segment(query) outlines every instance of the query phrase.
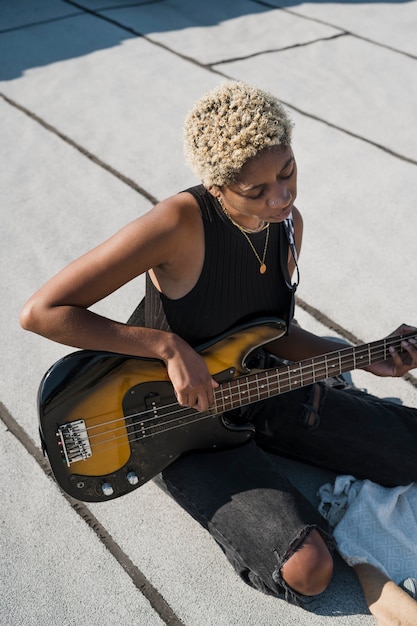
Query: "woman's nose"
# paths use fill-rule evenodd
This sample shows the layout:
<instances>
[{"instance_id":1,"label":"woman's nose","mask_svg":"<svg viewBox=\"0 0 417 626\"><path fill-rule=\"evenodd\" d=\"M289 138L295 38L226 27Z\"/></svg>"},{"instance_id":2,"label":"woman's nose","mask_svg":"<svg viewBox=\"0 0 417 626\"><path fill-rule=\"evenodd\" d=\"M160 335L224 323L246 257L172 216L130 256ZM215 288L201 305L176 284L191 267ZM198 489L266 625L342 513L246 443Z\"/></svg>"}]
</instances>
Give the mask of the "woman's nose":
<instances>
[{"instance_id":1,"label":"woman's nose","mask_svg":"<svg viewBox=\"0 0 417 626\"><path fill-rule=\"evenodd\" d=\"M283 208L288 206L291 201L292 197L291 193L289 189L285 184L285 186L277 185L269 201L270 205L277 208Z\"/></svg>"}]
</instances>

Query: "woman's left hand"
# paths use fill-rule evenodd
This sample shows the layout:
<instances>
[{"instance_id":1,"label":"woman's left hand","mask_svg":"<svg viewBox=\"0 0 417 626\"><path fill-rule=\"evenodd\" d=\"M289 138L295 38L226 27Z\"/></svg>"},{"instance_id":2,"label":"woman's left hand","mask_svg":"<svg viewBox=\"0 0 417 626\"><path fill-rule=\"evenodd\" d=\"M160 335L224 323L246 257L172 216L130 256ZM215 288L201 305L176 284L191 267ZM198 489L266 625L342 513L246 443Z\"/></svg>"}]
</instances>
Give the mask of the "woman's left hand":
<instances>
[{"instance_id":1,"label":"woman's left hand","mask_svg":"<svg viewBox=\"0 0 417 626\"><path fill-rule=\"evenodd\" d=\"M391 355L387 360L376 363L365 368L365 370L382 377L392 376L390 377L402 377L409 371L417 367L417 337L407 337L401 343L402 351L400 352L391 347L389 350ZM415 331L417 336L417 328L403 324L398 329L389 335L390 337Z\"/></svg>"}]
</instances>

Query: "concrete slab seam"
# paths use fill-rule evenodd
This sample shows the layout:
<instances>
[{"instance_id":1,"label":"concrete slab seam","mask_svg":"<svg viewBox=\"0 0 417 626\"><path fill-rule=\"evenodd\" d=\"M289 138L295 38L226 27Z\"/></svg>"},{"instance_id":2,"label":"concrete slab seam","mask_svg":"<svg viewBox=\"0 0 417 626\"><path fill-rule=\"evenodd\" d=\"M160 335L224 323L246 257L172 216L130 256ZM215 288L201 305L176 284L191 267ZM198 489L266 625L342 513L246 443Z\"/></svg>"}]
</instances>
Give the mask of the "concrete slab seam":
<instances>
[{"instance_id":1,"label":"concrete slab seam","mask_svg":"<svg viewBox=\"0 0 417 626\"><path fill-rule=\"evenodd\" d=\"M72 498L60 490L61 494L68 502L73 510L86 522L106 548L124 570L137 588L148 601L167 626L183 626L183 622L179 619L164 598L153 586L122 549L84 503ZM23 446L49 478L54 479L49 464L31 438L13 417L3 403L0 400L0 418L8 430Z\"/></svg>"},{"instance_id":2,"label":"concrete slab seam","mask_svg":"<svg viewBox=\"0 0 417 626\"><path fill-rule=\"evenodd\" d=\"M51 132L70 145L94 163L108 172L146 198L154 205L158 203L158 199L141 187L131 179L127 177L88 151L83 147L65 135L41 118L29 110L0 92L0 97L10 105L16 108L49 131ZM360 344L364 342L339 325L319 310L298 298L297 299L297 305L310 314L313 318L322 323L330 329L336 331L347 340L355 344ZM417 379L409 373L403 378L417 389ZM333 127L337 128L324 120L319 120ZM290 103L284 103L286 106L291 107ZM399 154L399 158L407 159ZM307 117L312 115L305 114Z\"/></svg>"},{"instance_id":3,"label":"concrete slab seam","mask_svg":"<svg viewBox=\"0 0 417 626\"><path fill-rule=\"evenodd\" d=\"M151 194L144 189L131 179L115 169L87 150L85 148L57 129L28 109L10 98L4 94L0 92L0 97L6 102L28 116L34 121L38 123L46 129L54 134L81 153L85 157L114 176L137 192L143 196L153 204L157 204L158 200Z\"/></svg>"},{"instance_id":4,"label":"concrete slab seam","mask_svg":"<svg viewBox=\"0 0 417 626\"><path fill-rule=\"evenodd\" d=\"M215 65L220 65L226 63L232 63L238 61L244 60L267 54L285 51L297 48L304 48L314 44L318 42L329 41L343 37L350 33L345 32L341 32L334 35L331 35L327 37L321 37L317 39L306 42L293 44L288 46L277 48L259 51L246 56L236 57L228 59L221 61L217 61L210 65L204 66L211 68Z\"/></svg>"},{"instance_id":5,"label":"concrete slab seam","mask_svg":"<svg viewBox=\"0 0 417 626\"><path fill-rule=\"evenodd\" d=\"M337 125L311 113L309 113L299 108L292 104L281 99L282 104L287 107L308 118L316 121L322 123L327 126L370 145L405 162L417 165L417 160L399 153L387 147L372 140L366 138L354 132Z\"/></svg>"},{"instance_id":6,"label":"concrete slab seam","mask_svg":"<svg viewBox=\"0 0 417 626\"><path fill-rule=\"evenodd\" d=\"M87 13L93 16L103 20L137 37L142 38L152 44L170 53L199 67L205 68L208 67L193 58L174 50L162 43L140 32L133 28L127 26L95 10L86 8L72 0L62 0L66 3L83 10Z\"/></svg>"},{"instance_id":7,"label":"concrete slab seam","mask_svg":"<svg viewBox=\"0 0 417 626\"><path fill-rule=\"evenodd\" d=\"M340 28L339 26L325 20L302 14L289 8L271 4L264 0L251 0L255 3L270 8L280 9L285 12L294 16L320 24L334 28ZM417 56L394 47L363 36L348 30L344 30L344 34L349 35L358 39L375 45L408 57L416 60Z\"/></svg>"},{"instance_id":8,"label":"concrete slab seam","mask_svg":"<svg viewBox=\"0 0 417 626\"><path fill-rule=\"evenodd\" d=\"M79 11L68 15L52 18L46 20L42 20L10 28L6 29L0 30L0 35L12 32L26 29L56 22L61 21L81 15L83 14Z\"/></svg>"},{"instance_id":9,"label":"concrete slab seam","mask_svg":"<svg viewBox=\"0 0 417 626\"><path fill-rule=\"evenodd\" d=\"M159 47L199 67L230 80L235 78L217 69L216 65L229 62L229 60L221 61L211 64L203 64L191 57L184 55L157 41L117 21L94 10L86 8L73 0L62 0L66 3L79 9L83 10L87 13L104 20L136 36L144 39L150 43ZM402 155L381 144L365 138L360 135L346 129L296 107L290 103L282 100L284 105L304 116L324 124L339 131L382 150L387 153L404 161L417 165L417 160ZM365 39L355 34L344 30L339 34L335 36L323 38L315 41L327 41L341 36L350 35L359 39ZM383 47L388 46L371 41L370 43ZM243 58L249 58L260 55L256 53ZM309 42L306 44L300 44L300 46L308 45L315 42ZM281 8L275 6L267 5L271 8ZM301 16L314 21L321 21ZM265 50L262 54L269 54ZM298 13L293 14L300 17ZM401 51L394 50L396 53ZM332 27L338 28L336 25Z\"/></svg>"}]
</instances>

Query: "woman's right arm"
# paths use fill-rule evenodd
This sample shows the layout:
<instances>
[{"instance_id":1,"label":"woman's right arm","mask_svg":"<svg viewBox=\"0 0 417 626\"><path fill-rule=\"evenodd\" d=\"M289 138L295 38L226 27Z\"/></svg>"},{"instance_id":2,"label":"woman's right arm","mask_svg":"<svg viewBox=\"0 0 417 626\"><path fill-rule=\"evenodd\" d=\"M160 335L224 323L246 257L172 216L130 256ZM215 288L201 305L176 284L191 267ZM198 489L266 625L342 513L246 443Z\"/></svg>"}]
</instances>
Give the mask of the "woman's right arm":
<instances>
[{"instance_id":1,"label":"woman's right arm","mask_svg":"<svg viewBox=\"0 0 417 626\"><path fill-rule=\"evenodd\" d=\"M111 238L71 263L39 289L23 307L20 318L22 327L59 343L83 349L99 350L160 359L164 361L180 403L189 406L194 406L199 410L206 410L212 401L212 388L217 385L210 376L204 361L191 347L176 334L153 329L129 326L93 312L88 308L131 280L152 268L169 265L181 247L181 242L184 237L184 247L189 236L186 217L187 211L175 210L181 207L177 196L158 206L142 217L129 224Z\"/></svg>"},{"instance_id":2,"label":"woman's right arm","mask_svg":"<svg viewBox=\"0 0 417 626\"><path fill-rule=\"evenodd\" d=\"M162 346L170 339L159 333L148 333L98 315L89 310L91 306L115 291L120 287L146 271L155 264L164 263L165 255L162 251L164 247L169 248L168 238L163 232L159 233L160 246L150 246L147 242L148 232L156 223L150 214L129 224L109 239L71 263L45 284L31 297L22 309L20 319L22 327L57 342L74 347L97 350L106 350L143 356L163 357Z\"/></svg>"}]
</instances>

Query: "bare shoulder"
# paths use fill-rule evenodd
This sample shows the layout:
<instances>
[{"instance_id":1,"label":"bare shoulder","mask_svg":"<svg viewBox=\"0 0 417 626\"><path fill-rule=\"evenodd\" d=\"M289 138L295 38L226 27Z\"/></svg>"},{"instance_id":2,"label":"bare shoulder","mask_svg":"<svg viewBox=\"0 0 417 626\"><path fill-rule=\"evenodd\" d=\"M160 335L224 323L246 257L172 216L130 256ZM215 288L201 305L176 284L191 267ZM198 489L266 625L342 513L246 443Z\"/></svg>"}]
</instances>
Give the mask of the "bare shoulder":
<instances>
[{"instance_id":1,"label":"bare shoulder","mask_svg":"<svg viewBox=\"0 0 417 626\"><path fill-rule=\"evenodd\" d=\"M158 259L154 257L151 267L166 265L176 258L182 249L189 247L190 240L195 239L195 234L202 230L202 223L200 211L197 202L192 195L183 191L160 202L142 217L137 220L135 226L141 238L147 245L148 253L150 247L160 251Z\"/></svg>"},{"instance_id":2,"label":"bare shoulder","mask_svg":"<svg viewBox=\"0 0 417 626\"><path fill-rule=\"evenodd\" d=\"M152 209L147 212L144 216L154 215L159 217L163 215L165 219L174 220L180 220L190 212L193 212L198 205L193 196L187 192L182 192L171 196L157 203Z\"/></svg>"},{"instance_id":3,"label":"bare shoulder","mask_svg":"<svg viewBox=\"0 0 417 626\"><path fill-rule=\"evenodd\" d=\"M144 217L144 221L153 221L159 233L175 231L177 237L183 231L193 227L200 217L199 208L197 202L191 194L186 192L182 192L166 199L154 206Z\"/></svg>"},{"instance_id":4,"label":"bare shoulder","mask_svg":"<svg viewBox=\"0 0 417 626\"><path fill-rule=\"evenodd\" d=\"M156 218L157 230L159 234L157 247L160 251L159 259L154 258L154 262L151 266L150 275L156 287L167 296L174 299L182 297L194 286L200 274L204 259L204 228L199 206L194 197L186 191L166 200L155 207L149 216L153 222ZM152 228L148 238L152 239Z\"/></svg>"},{"instance_id":5,"label":"bare shoulder","mask_svg":"<svg viewBox=\"0 0 417 626\"><path fill-rule=\"evenodd\" d=\"M191 228L198 226L200 220L198 206L189 194L179 194L156 205L146 213L126 225L112 236L65 267L54 277L47 282L35 295L54 305L69 304L87 307L100 300L131 280L154 268L160 268L160 272L166 273L175 280L182 262L186 264L198 250L196 236L190 237ZM201 242L202 238L197 237L197 241Z\"/></svg>"},{"instance_id":6,"label":"bare shoulder","mask_svg":"<svg viewBox=\"0 0 417 626\"><path fill-rule=\"evenodd\" d=\"M189 193L181 193L170 197L158 203L145 213L129 223L104 244L108 250L111 246L124 257L132 255L143 260L145 264L141 269L145 271L151 268L166 263L178 248L182 240L186 240L190 232L201 220L197 203Z\"/></svg>"},{"instance_id":7,"label":"bare shoulder","mask_svg":"<svg viewBox=\"0 0 417 626\"><path fill-rule=\"evenodd\" d=\"M202 232L202 223L198 205L191 194L181 193L170 197L158 203L148 211L128 224L108 241L103 244L103 252L108 262L113 268L119 264L129 273L136 275L142 274L151 269L162 268L166 269L181 262L182 258L192 246L200 229Z\"/></svg>"}]
</instances>

